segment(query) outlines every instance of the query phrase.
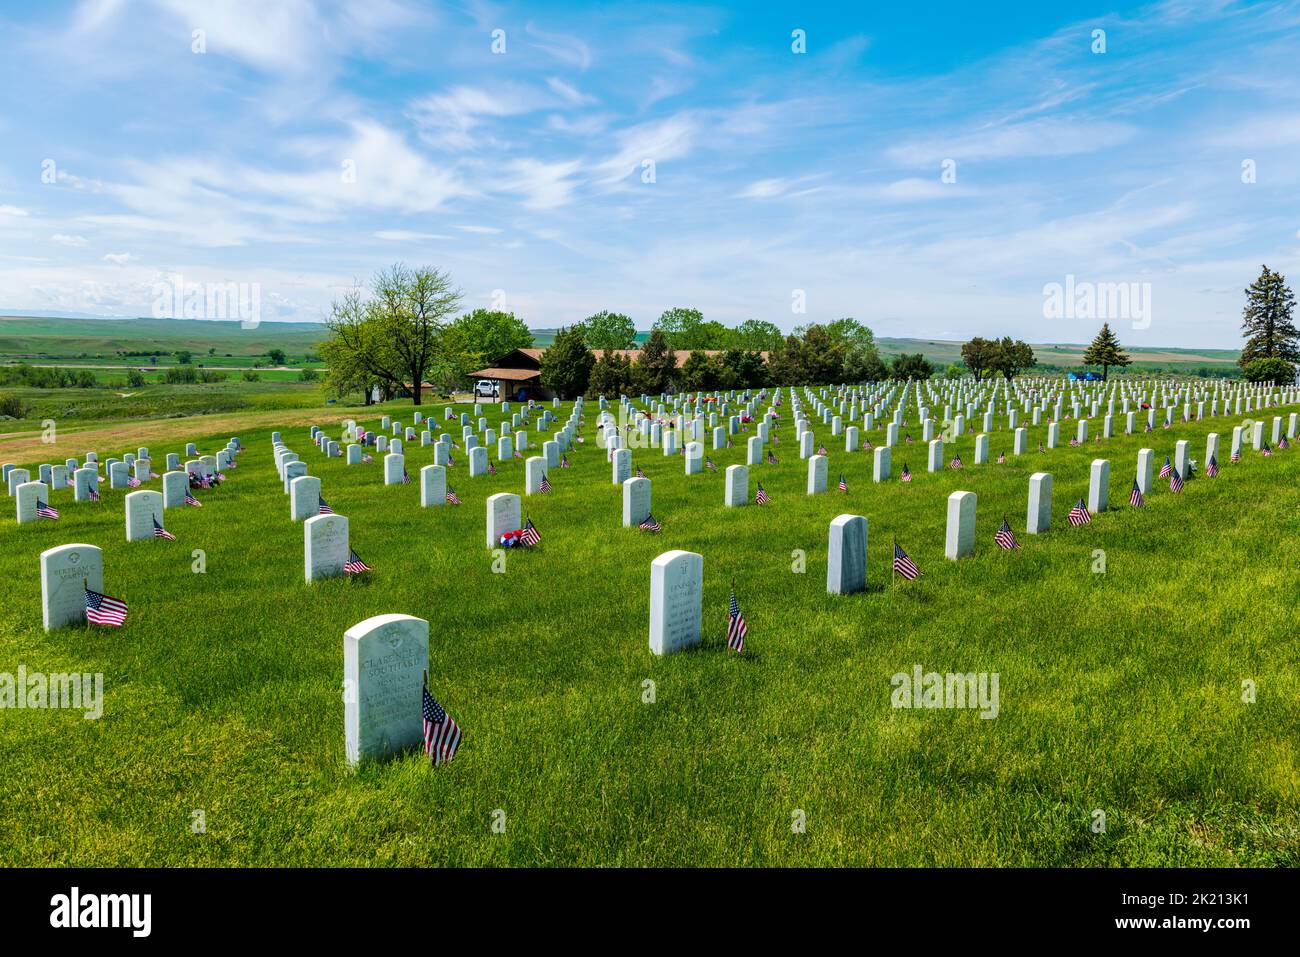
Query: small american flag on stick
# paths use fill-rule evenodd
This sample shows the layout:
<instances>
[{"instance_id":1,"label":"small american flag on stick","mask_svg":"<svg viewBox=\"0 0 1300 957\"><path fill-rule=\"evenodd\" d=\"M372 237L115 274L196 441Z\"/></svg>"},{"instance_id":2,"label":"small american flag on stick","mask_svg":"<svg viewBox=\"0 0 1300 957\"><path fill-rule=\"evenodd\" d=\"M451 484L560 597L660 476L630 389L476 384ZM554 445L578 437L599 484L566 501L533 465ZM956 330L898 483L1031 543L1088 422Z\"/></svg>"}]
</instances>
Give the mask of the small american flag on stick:
<instances>
[{"instance_id":1,"label":"small american flag on stick","mask_svg":"<svg viewBox=\"0 0 1300 957\"><path fill-rule=\"evenodd\" d=\"M838 485L840 491L847 492L848 488L845 476L843 473L840 473Z\"/></svg>"},{"instance_id":2,"label":"small american flag on stick","mask_svg":"<svg viewBox=\"0 0 1300 957\"><path fill-rule=\"evenodd\" d=\"M662 529L661 524L654 518L652 514L648 514L646 518L637 525L640 530L656 533L659 533Z\"/></svg>"},{"instance_id":3,"label":"small american flag on stick","mask_svg":"<svg viewBox=\"0 0 1300 957\"><path fill-rule=\"evenodd\" d=\"M1091 523L1091 515L1084 502L1081 498L1074 507L1069 512L1067 518L1070 524L1075 527Z\"/></svg>"},{"instance_id":4,"label":"small american flag on stick","mask_svg":"<svg viewBox=\"0 0 1300 957\"><path fill-rule=\"evenodd\" d=\"M922 575L919 569L913 561L895 540L894 545L894 557L892 567L893 572L898 574L909 580L914 580Z\"/></svg>"},{"instance_id":5,"label":"small american flag on stick","mask_svg":"<svg viewBox=\"0 0 1300 957\"><path fill-rule=\"evenodd\" d=\"M184 500L185 504L190 507L202 507L202 504L193 496L189 490L186 490Z\"/></svg>"},{"instance_id":6,"label":"small american flag on stick","mask_svg":"<svg viewBox=\"0 0 1300 957\"><path fill-rule=\"evenodd\" d=\"M730 649L742 654L744 650L744 640L747 634L747 626L736 597L733 583L731 589L728 616L727 644Z\"/></svg>"},{"instance_id":7,"label":"small american flag on stick","mask_svg":"<svg viewBox=\"0 0 1300 957\"><path fill-rule=\"evenodd\" d=\"M39 519L54 520L59 520L59 512L47 503L38 499L36 507L36 515Z\"/></svg>"},{"instance_id":8,"label":"small american flag on stick","mask_svg":"<svg viewBox=\"0 0 1300 957\"><path fill-rule=\"evenodd\" d=\"M1219 473L1219 467L1215 456L1212 454L1206 467L1205 476L1211 478L1215 478Z\"/></svg>"},{"instance_id":9,"label":"small american flag on stick","mask_svg":"<svg viewBox=\"0 0 1300 957\"><path fill-rule=\"evenodd\" d=\"M1007 519L1004 516L1004 521L995 534L995 542L1000 549L1009 550L1017 549L1022 547L1016 538Z\"/></svg>"},{"instance_id":10,"label":"small american flag on stick","mask_svg":"<svg viewBox=\"0 0 1300 957\"><path fill-rule=\"evenodd\" d=\"M318 496L318 515L324 515L335 514L334 510L328 504L323 498Z\"/></svg>"},{"instance_id":11,"label":"small american flag on stick","mask_svg":"<svg viewBox=\"0 0 1300 957\"><path fill-rule=\"evenodd\" d=\"M1130 499L1130 506L1137 508L1145 507L1145 500L1139 484L1135 478L1133 484Z\"/></svg>"},{"instance_id":12,"label":"small american flag on stick","mask_svg":"<svg viewBox=\"0 0 1300 957\"><path fill-rule=\"evenodd\" d=\"M905 463L899 479L903 482L912 482L912 474L911 474L907 464Z\"/></svg>"},{"instance_id":13,"label":"small american flag on stick","mask_svg":"<svg viewBox=\"0 0 1300 957\"><path fill-rule=\"evenodd\" d=\"M177 541L176 537L160 525L156 518L153 519L154 533L154 537L170 541Z\"/></svg>"},{"instance_id":14,"label":"small american flag on stick","mask_svg":"<svg viewBox=\"0 0 1300 957\"><path fill-rule=\"evenodd\" d=\"M1160 470L1159 475L1160 478L1168 478L1172 474L1173 468L1169 457L1167 456Z\"/></svg>"},{"instance_id":15,"label":"small american flag on stick","mask_svg":"<svg viewBox=\"0 0 1300 957\"><path fill-rule=\"evenodd\" d=\"M769 496L763 488L760 481L757 485L757 489L755 499L755 504L762 505L769 502Z\"/></svg>"},{"instance_id":16,"label":"small american flag on stick","mask_svg":"<svg viewBox=\"0 0 1300 957\"><path fill-rule=\"evenodd\" d=\"M371 571L373 569L366 564L354 550L350 549L348 559L344 565L344 571L349 574L358 574Z\"/></svg>"},{"instance_id":17,"label":"small american flag on stick","mask_svg":"<svg viewBox=\"0 0 1300 957\"><path fill-rule=\"evenodd\" d=\"M540 544L541 538L540 533L530 519L526 519L521 538L525 546L530 548Z\"/></svg>"},{"instance_id":18,"label":"small american flag on stick","mask_svg":"<svg viewBox=\"0 0 1300 957\"><path fill-rule=\"evenodd\" d=\"M125 622L128 610L127 605L124 601L94 591L85 587L85 611L86 619L91 623L114 627L121 627Z\"/></svg>"},{"instance_id":19,"label":"small american flag on stick","mask_svg":"<svg viewBox=\"0 0 1300 957\"><path fill-rule=\"evenodd\" d=\"M1182 491L1184 484L1184 480L1176 468L1175 468L1170 479L1170 488L1172 492L1179 493Z\"/></svg>"},{"instance_id":20,"label":"small american flag on stick","mask_svg":"<svg viewBox=\"0 0 1300 957\"><path fill-rule=\"evenodd\" d=\"M455 755L460 745L462 735L458 725L432 696L428 690L426 673L426 681L422 693L422 712L425 750L434 766L449 763Z\"/></svg>"}]
</instances>

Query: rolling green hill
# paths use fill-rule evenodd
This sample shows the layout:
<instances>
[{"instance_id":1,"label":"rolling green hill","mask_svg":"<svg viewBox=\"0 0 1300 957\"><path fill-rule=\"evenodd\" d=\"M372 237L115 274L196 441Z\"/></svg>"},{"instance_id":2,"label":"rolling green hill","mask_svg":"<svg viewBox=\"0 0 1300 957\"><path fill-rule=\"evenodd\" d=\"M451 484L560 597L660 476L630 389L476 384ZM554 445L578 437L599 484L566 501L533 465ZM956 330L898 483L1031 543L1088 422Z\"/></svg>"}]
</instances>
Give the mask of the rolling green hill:
<instances>
[{"instance_id":1,"label":"rolling green hill","mask_svg":"<svg viewBox=\"0 0 1300 957\"><path fill-rule=\"evenodd\" d=\"M253 329L243 329L238 322L165 319L88 319L21 317L0 317L0 361L27 361L35 363L136 364L142 352L161 356L187 349L200 361L213 365L242 366L273 348L282 348L292 361L301 362L325 336L324 326L316 323L264 323ZM1232 350L1129 347L1136 369L1188 373L1227 371L1235 366L1239 353ZM877 340L883 357L919 352L940 369L960 360L960 341L882 337ZM1085 345L1062 343L1031 343L1041 367L1064 369L1081 366ZM537 347L546 347L553 343L555 328L531 329ZM646 341L649 331L637 332L637 342ZM136 353L136 361L124 353Z\"/></svg>"}]
</instances>

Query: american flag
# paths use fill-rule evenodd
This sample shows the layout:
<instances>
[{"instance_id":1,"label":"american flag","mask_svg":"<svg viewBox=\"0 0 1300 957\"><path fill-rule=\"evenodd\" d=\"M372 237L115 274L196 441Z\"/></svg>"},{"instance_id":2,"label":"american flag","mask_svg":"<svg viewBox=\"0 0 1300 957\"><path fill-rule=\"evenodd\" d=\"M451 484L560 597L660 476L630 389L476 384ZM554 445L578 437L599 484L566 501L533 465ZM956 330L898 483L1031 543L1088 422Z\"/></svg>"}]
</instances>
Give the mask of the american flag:
<instances>
[{"instance_id":1,"label":"american flag","mask_svg":"<svg viewBox=\"0 0 1300 957\"><path fill-rule=\"evenodd\" d=\"M726 447L729 448L729 449L733 447L733 443L731 438L729 437L727 438Z\"/></svg>"},{"instance_id":2,"label":"american flag","mask_svg":"<svg viewBox=\"0 0 1300 957\"><path fill-rule=\"evenodd\" d=\"M88 621L92 623L114 627L121 627L125 622L128 610L127 605L124 601L85 588L85 614Z\"/></svg>"},{"instance_id":3,"label":"american flag","mask_svg":"<svg viewBox=\"0 0 1300 957\"><path fill-rule=\"evenodd\" d=\"M648 514L646 518L638 524L638 528L642 530L657 533L661 531L662 527L660 523L655 519L652 514Z\"/></svg>"},{"instance_id":4,"label":"american flag","mask_svg":"<svg viewBox=\"0 0 1300 957\"><path fill-rule=\"evenodd\" d=\"M216 471L213 476L213 479L219 483L226 481L226 476L220 471Z\"/></svg>"},{"instance_id":5,"label":"american flag","mask_svg":"<svg viewBox=\"0 0 1300 957\"><path fill-rule=\"evenodd\" d=\"M488 464L488 474L493 475L497 475L497 470L493 462L492 463L489 459Z\"/></svg>"},{"instance_id":6,"label":"american flag","mask_svg":"<svg viewBox=\"0 0 1300 957\"><path fill-rule=\"evenodd\" d=\"M848 489L846 479L844 474L840 472L839 481L839 490L846 493Z\"/></svg>"},{"instance_id":7,"label":"american flag","mask_svg":"<svg viewBox=\"0 0 1300 957\"><path fill-rule=\"evenodd\" d=\"M780 440L779 436L773 432L771 436L773 444L780 444Z\"/></svg>"},{"instance_id":8,"label":"american flag","mask_svg":"<svg viewBox=\"0 0 1300 957\"><path fill-rule=\"evenodd\" d=\"M362 464L371 464L373 461L373 457L368 454L363 454L362 459Z\"/></svg>"},{"instance_id":9,"label":"american flag","mask_svg":"<svg viewBox=\"0 0 1300 957\"><path fill-rule=\"evenodd\" d=\"M334 510L328 504L322 497L318 496L318 514L322 515L335 514Z\"/></svg>"},{"instance_id":10,"label":"american flag","mask_svg":"<svg viewBox=\"0 0 1300 957\"><path fill-rule=\"evenodd\" d=\"M1037 450L1040 453L1044 453L1045 449L1040 439Z\"/></svg>"},{"instance_id":11,"label":"american flag","mask_svg":"<svg viewBox=\"0 0 1300 957\"><path fill-rule=\"evenodd\" d=\"M769 502L769 497L759 481L757 484L757 490L755 498L755 504L762 505Z\"/></svg>"},{"instance_id":12,"label":"american flag","mask_svg":"<svg viewBox=\"0 0 1300 957\"><path fill-rule=\"evenodd\" d=\"M712 472L716 473L717 469L716 465L712 461L711 457L706 456L705 467Z\"/></svg>"},{"instance_id":13,"label":"american flag","mask_svg":"<svg viewBox=\"0 0 1300 957\"><path fill-rule=\"evenodd\" d=\"M996 464L1005 464L1005 451L1001 451L996 461Z\"/></svg>"},{"instance_id":14,"label":"american flag","mask_svg":"<svg viewBox=\"0 0 1300 957\"><path fill-rule=\"evenodd\" d=\"M640 478L644 478L645 474L640 466L637 466L635 472L635 477Z\"/></svg>"},{"instance_id":15,"label":"american flag","mask_svg":"<svg viewBox=\"0 0 1300 957\"><path fill-rule=\"evenodd\" d=\"M543 493L547 493L551 492L552 488L548 478L544 473L539 488L539 492Z\"/></svg>"},{"instance_id":16,"label":"american flag","mask_svg":"<svg viewBox=\"0 0 1300 957\"><path fill-rule=\"evenodd\" d=\"M768 464L773 465L777 465L777 460L773 452L769 450L767 456L767 460Z\"/></svg>"},{"instance_id":17,"label":"american flag","mask_svg":"<svg viewBox=\"0 0 1300 957\"><path fill-rule=\"evenodd\" d=\"M45 502L38 499L36 507L36 516L40 519L55 520L59 519L59 512Z\"/></svg>"},{"instance_id":18,"label":"american flag","mask_svg":"<svg viewBox=\"0 0 1300 957\"><path fill-rule=\"evenodd\" d=\"M912 444L914 440L908 432L905 436L905 440L907 444Z\"/></svg>"},{"instance_id":19,"label":"american flag","mask_svg":"<svg viewBox=\"0 0 1300 957\"><path fill-rule=\"evenodd\" d=\"M138 488L142 484L140 480L133 476L128 478L127 485L130 488Z\"/></svg>"},{"instance_id":20,"label":"american flag","mask_svg":"<svg viewBox=\"0 0 1300 957\"><path fill-rule=\"evenodd\" d=\"M446 501L453 505L460 505L461 501L452 488L448 487L446 493Z\"/></svg>"},{"instance_id":21,"label":"american flag","mask_svg":"<svg viewBox=\"0 0 1300 957\"><path fill-rule=\"evenodd\" d=\"M905 463L899 479L903 482L912 482L912 474L911 474L907 464Z\"/></svg>"},{"instance_id":22,"label":"american flag","mask_svg":"<svg viewBox=\"0 0 1300 957\"><path fill-rule=\"evenodd\" d=\"M1285 435L1280 437L1277 448L1281 450L1289 449L1290 445L1289 441Z\"/></svg>"},{"instance_id":23,"label":"american flag","mask_svg":"<svg viewBox=\"0 0 1300 957\"><path fill-rule=\"evenodd\" d=\"M454 467L455 463L454 458L449 451L447 458L447 467Z\"/></svg>"},{"instance_id":24,"label":"american flag","mask_svg":"<svg viewBox=\"0 0 1300 957\"><path fill-rule=\"evenodd\" d=\"M1219 474L1219 467L1215 456L1212 454L1206 468L1206 477L1213 478Z\"/></svg>"},{"instance_id":25,"label":"american flag","mask_svg":"<svg viewBox=\"0 0 1300 957\"><path fill-rule=\"evenodd\" d=\"M352 574L357 574L367 572L373 570L360 557L354 550L350 549L348 559L343 566L345 573Z\"/></svg>"},{"instance_id":26,"label":"american flag","mask_svg":"<svg viewBox=\"0 0 1300 957\"><path fill-rule=\"evenodd\" d=\"M1004 521L995 534L995 542L1000 549L1011 550L1021 548L1020 544L1016 538L1005 516Z\"/></svg>"},{"instance_id":27,"label":"american flag","mask_svg":"<svg viewBox=\"0 0 1300 957\"><path fill-rule=\"evenodd\" d=\"M1231 453L1230 458L1230 462L1235 463L1240 460L1240 452L1238 449L1234 449Z\"/></svg>"},{"instance_id":28,"label":"american flag","mask_svg":"<svg viewBox=\"0 0 1300 957\"><path fill-rule=\"evenodd\" d=\"M561 460L560 467L563 468L570 468L571 464L567 458L567 455L563 455Z\"/></svg>"},{"instance_id":29,"label":"american flag","mask_svg":"<svg viewBox=\"0 0 1300 957\"><path fill-rule=\"evenodd\" d=\"M1173 470L1169 457L1167 456L1159 472L1159 477L1164 478L1168 478L1171 474Z\"/></svg>"},{"instance_id":30,"label":"american flag","mask_svg":"<svg viewBox=\"0 0 1300 957\"><path fill-rule=\"evenodd\" d=\"M1140 508L1144 506L1145 500L1140 487L1136 479L1133 483L1130 499L1130 505L1136 508Z\"/></svg>"},{"instance_id":31,"label":"american flag","mask_svg":"<svg viewBox=\"0 0 1300 957\"><path fill-rule=\"evenodd\" d=\"M1264 457L1272 457L1273 451L1266 440L1262 446L1261 452Z\"/></svg>"},{"instance_id":32,"label":"american flag","mask_svg":"<svg viewBox=\"0 0 1300 957\"><path fill-rule=\"evenodd\" d=\"M922 575L919 569L903 549L895 541L894 550L893 571L901 575L908 580L914 580Z\"/></svg>"},{"instance_id":33,"label":"american flag","mask_svg":"<svg viewBox=\"0 0 1300 957\"><path fill-rule=\"evenodd\" d=\"M409 485L411 481L408 470L404 469L403 474L403 484Z\"/></svg>"},{"instance_id":34,"label":"american flag","mask_svg":"<svg viewBox=\"0 0 1300 957\"><path fill-rule=\"evenodd\" d=\"M1069 441L1069 445L1072 447L1077 447L1079 443L1078 442L1077 438L1071 438Z\"/></svg>"},{"instance_id":35,"label":"american flag","mask_svg":"<svg viewBox=\"0 0 1300 957\"><path fill-rule=\"evenodd\" d=\"M727 643L729 648L738 653L742 653L744 649L744 640L747 634L747 626L735 595L734 586L731 590L728 617Z\"/></svg>"},{"instance_id":36,"label":"american flag","mask_svg":"<svg viewBox=\"0 0 1300 957\"><path fill-rule=\"evenodd\" d=\"M154 537L172 541L177 541L175 536L160 525L156 518L153 519L154 533Z\"/></svg>"},{"instance_id":37,"label":"american flag","mask_svg":"<svg viewBox=\"0 0 1300 957\"><path fill-rule=\"evenodd\" d=\"M449 763L457 751L461 741L461 732L458 725L424 687L422 696L423 702L422 708L424 737L424 746L433 766Z\"/></svg>"},{"instance_id":38,"label":"american flag","mask_svg":"<svg viewBox=\"0 0 1300 957\"><path fill-rule=\"evenodd\" d=\"M1082 498L1077 503L1070 511L1067 517L1070 524L1075 527L1091 523L1091 515Z\"/></svg>"},{"instance_id":39,"label":"american flag","mask_svg":"<svg viewBox=\"0 0 1300 957\"><path fill-rule=\"evenodd\" d=\"M451 442L451 447L454 449L459 450L461 447L460 443L453 439Z\"/></svg>"},{"instance_id":40,"label":"american flag","mask_svg":"<svg viewBox=\"0 0 1300 957\"><path fill-rule=\"evenodd\" d=\"M91 501L100 501L100 494L97 488L93 486L89 488L89 496Z\"/></svg>"},{"instance_id":41,"label":"american flag","mask_svg":"<svg viewBox=\"0 0 1300 957\"><path fill-rule=\"evenodd\" d=\"M1152 430L1152 428L1149 422L1145 425L1144 432L1149 434Z\"/></svg>"},{"instance_id":42,"label":"american flag","mask_svg":"<svg viewBox=\"0 0 1300 957\"><path fill-rule=\"evenodd\" d=\"M535 526L530 519L526 519L521 538L524 544L528 547L533 547L540 543L541 539L540 534Z\"/></svg>"},{"instance_id":43,"label":"american flag","mask_svg":"<svg viewBox=\"0 0 1300 957\"><path fill-rule=\"evenodd\" d=\"M1174 469L1170 480L1170 488L1172 492L1177 493L1181 492L1184 485L1184 481L1177 469Z\"/></svg>"},{"instance_id":44,"label":"american flag","mask_svg":"<svg viewBox=\"0 0 1300 957\"><path fill-rule=\"evenodd\" d=\"M872 451L873 447L872 443L868 440L864 439L862 447L862 451Z\"/></svg>"},{"instance_id":45,"label":"american flag","mask_svg":"<svg viewBox=\"0 0 1300 957\"><path fill-rule=\"evenodd\" d=\"M522 459L523 457L521 453L517 448L513 452L513 458L518 459Z\"/></svg>"},{"instance_id":46,"label":"american flag","mask_svg":"<svg viewBox=\"0 0 1300 957\"><path fill-rule=\"evenodd\" d=\"M823 444L819 444L816 455L817 454L825 457L828 453L826 448Z\"/></svg>"},{"instance_id":47,"label":"american flag","mask_svg":"<svg viewBox=\"0 0 1300 957\"><path fill-rule=\"evenodd\" d=\"M950 469L959 469L963 468L963 464L959 454L955 454L953 459L950 465Z\"/></svg>"},{"instance_id":48,"label":"american flag","mask_svg":"<svg viewBox=\"0 0 1300 957\"><path fill-rule=\"evenodd\" d=\"M202 507L202 504L191 494L189 490L186 490L184 499L184 503L188 506L193 507Z\"/></svg>"}]
</instances>

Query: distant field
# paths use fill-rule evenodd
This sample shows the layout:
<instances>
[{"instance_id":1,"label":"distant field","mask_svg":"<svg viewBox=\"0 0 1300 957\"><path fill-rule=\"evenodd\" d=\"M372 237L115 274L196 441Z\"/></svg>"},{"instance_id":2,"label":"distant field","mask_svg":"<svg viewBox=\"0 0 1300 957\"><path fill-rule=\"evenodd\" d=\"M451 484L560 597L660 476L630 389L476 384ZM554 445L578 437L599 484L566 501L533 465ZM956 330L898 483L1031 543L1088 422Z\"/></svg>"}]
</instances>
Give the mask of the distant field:
<instances>
[{"instance_id":1,"label":"distant field","mask_svg":"<svg viewBox=\"0 0 1300 957\"><path fill-rule=\"evenodd\" d=\"M163 357L180 350L190 350L198 363L208 357L215 364L228 356L246 361L264 355L272 348L281 348L293 360L312 353L324 336L324 327L314 323L263 323L252 329L243 329L239 322L162 319L79 319L23 317L0 317L0 358L11 359L20 357L35 360L41 358L123 360L118 352L153 352ZM124 359L129 364L149 364L146 356ZM209 349L215 350L216 356L207 357Z\"/></svg>"},{"instance_id":2,"label":"distant field","mask_svg":"<svg viewBox=\"0 0 1300 957\"><path fill-rule=\"evenodd\" d=\"M38 365L105 367L174 366L174 353L180 349L192 352L194 365L217 368L246 369L274 348L283 349L292 368L320 367L319 361L307 362L325 336L323 325L312 323L263 323L254 329L243 329L238 322L162 319L88 319L0 317L0 364L22 361ZM1239 353L1235 350L1159 348L1129 348L1134 364L1131 371L1156 371L1185 374L1220 373L1234 369ZM877 341L883 356L890 358L902 353L921 353L940 370L960 360L960 341L881 337ZM1081 366L1085 344L1031 344L1040 366L1066 368ZM556 329L532 329L535 347L544 348L553 342ZM263 372L266 380L295 379L296 371L280 376ZM637 332L637 342L644 342L650 333ZM120 353L149 353L133 356Z\"/></svg>"}]
</instances>

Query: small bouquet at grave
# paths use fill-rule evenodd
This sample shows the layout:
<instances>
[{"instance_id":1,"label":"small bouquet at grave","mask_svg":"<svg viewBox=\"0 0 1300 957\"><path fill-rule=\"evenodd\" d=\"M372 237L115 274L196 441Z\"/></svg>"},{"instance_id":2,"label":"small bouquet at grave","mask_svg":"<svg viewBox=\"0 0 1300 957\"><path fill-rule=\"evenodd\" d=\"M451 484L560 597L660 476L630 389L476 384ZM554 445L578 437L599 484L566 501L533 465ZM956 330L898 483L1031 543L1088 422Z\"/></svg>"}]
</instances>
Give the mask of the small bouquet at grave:
<instances>
[{"instance_id":1,"label":"small bouquet at grave","mask_svg":"<svg viewBox=\"0 0 1300 957\"><path fill-rule=\"evenodd\" d=\"M504 548L512 548L523 547L523 529L517 529L501 533L499 540L499 545Z\"/></svg>"}]
</instances>

